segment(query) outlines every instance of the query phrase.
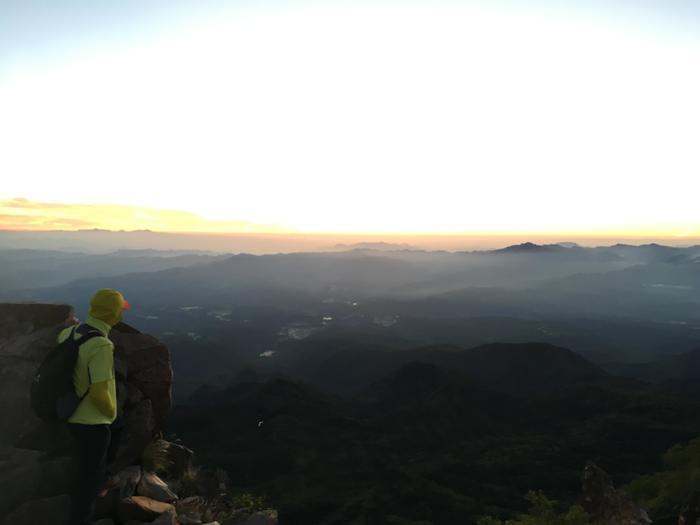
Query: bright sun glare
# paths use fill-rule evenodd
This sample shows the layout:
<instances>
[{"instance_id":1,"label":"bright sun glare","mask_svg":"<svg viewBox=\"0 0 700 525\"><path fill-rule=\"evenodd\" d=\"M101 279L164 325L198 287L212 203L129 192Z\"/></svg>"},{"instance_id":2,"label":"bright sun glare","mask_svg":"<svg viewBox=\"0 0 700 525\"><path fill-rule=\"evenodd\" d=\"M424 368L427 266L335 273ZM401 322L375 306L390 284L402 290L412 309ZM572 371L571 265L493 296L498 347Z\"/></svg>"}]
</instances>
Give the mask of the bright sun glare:
<instances>
[{"instance_id":1,"label":"bright sun glare","mask_svg":"<svg viewBox=\"0 0 700 525\"><path fill-rule=\"evenodd\" d=\"M72 53L48 64L16 64L0 69L1 198L22 197L41 202L100 203L185 210L209 219L271 224L304 231L367 232L542 232L651 231L694 235L700 231L696 203L700 162L697 146L700 117L700 44L671 35L618 27L600 19L448 4L441 6L321 7L236 10L195 20L185 28Z\"/></svg>"}]
</instances>

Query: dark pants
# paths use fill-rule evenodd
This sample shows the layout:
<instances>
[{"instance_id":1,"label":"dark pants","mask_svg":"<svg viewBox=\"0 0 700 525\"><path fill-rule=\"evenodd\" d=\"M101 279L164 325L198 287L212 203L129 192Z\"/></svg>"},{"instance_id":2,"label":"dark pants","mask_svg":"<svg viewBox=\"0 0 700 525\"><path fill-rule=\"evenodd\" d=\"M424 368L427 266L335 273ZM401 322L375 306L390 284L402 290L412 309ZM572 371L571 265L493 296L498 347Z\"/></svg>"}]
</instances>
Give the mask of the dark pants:
<instances>
[{"instance_id":1,"label":"dark pants","mask_svg":"<svg viewBox=\"0 0 700 525\"><path fill-rule=\"evenodd\" d=\"M107 454L111 437L110 426L105 424L99 425L85 425L68 423L68 428L73 437L76 446L77 472L76 480L71 497L70 525L82 525L90 523L94 511L96 496L105 483L107 476L106 468L107 462Z\"/></svg>"}]
</instances>

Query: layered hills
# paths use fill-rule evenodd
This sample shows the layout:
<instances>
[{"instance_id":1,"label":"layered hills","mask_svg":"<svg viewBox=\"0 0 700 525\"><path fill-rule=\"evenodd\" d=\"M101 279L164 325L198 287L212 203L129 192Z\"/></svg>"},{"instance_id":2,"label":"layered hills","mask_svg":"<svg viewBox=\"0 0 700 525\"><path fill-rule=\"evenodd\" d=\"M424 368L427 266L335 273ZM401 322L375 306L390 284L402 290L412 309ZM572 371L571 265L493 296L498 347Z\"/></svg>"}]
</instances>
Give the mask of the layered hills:
<instances>
[{"instance_id":1,"label":"layered hills","mask_svg":"<svg viewBox=\"0 0 700 525\"><path fill-rule=\"evenodd\" d=\"M662 387L612 375L567 349L539 343L486 345L471 349L444 347L356 355L346 352L330 353L309 377L245 375L228 388L201 388L186 405L175 408L173 428L199 447L206 448L207 461L222 463L245 479L246 486L277 500L281 517L289 523L405 523L474 523L480 515L512 516L526 507L523 495L533 487L565 501L576 502L582 468L591 458L615 474L615 481L625 483L659 467L661 454L673 444L686 442L700 432L699 403Z\"/></svg>"},{"instance_id":2,"label":"layered hills","mask_svg":"<svg viewBox=\"0 0 700 525\"><path fill-rule=\"evenodd\" d=\"M431 524L474 523L483 515L509 520L527 509L527 491L540 490L566 507L580 502L581 472L591 459L613 477L597 485L605 495L611 486L634 482L640 502L649 502L657 523L667 523L690 498L686 491L668 499L659 480L653 490L639 481L669 479L653 474L664 468L663 453L679 443L690 457L695 449L685 445L700 434L697 352L700 347L700 247L635 246L623 245L588 248L569 243L542 245L527 243L498 250L474 252L425 251L390 245L337 247L333 251L263 255L123 251L86 258L11 250L0 254L10 264L0 268L13 287L0 286L0 296L14 301L72 303L80 314L96 288L117 287L133 305L126 321L167 346L174 370L173 409L163 432L192 446L205 467L225 469L236 493L258 495L278 507L283 524ZM97 264L101 270L79 272L88 264ZM118 265L101 264L112 256Z\"/></svg>"}]
</instances>

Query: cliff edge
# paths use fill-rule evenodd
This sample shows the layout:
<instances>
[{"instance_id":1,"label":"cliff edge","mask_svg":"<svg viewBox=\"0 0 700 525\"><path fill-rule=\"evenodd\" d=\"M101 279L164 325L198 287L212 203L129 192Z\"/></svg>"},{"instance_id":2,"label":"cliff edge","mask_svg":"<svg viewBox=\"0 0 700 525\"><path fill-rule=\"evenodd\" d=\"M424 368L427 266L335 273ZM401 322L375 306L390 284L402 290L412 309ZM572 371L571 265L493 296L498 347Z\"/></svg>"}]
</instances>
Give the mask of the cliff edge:
<instances>
[{"instance_id":1,"label":"cliff edge","mask_svg":"<svg viewBox=\"0 0 700 525\"><path fill-rule=\"evenodd\" d=\"M228 476L223 471L201 469L194 464L192 451L184 445L163 439L172 405L173 372L168 348L159 340L125 323L118 323L109 335L115 346L115 372L118 395L118 416L113 426L113 446L110 456L110 470L118 473L119 484L98 502L98 525L153 523L160 525L219 523L223 525L277 525L277 514L274 510L261 508L261 502L229 493ZM0 525L18 525L43 523L61 525L67 517L70 486L75 473L71 439L64 426L43 424L33 413L29 404L29 390L34 373L46 354L54 348L57 335L73 317L75 309L71 305L29 304L0 304L0 476Z\"/></svg>"}]
</instances>

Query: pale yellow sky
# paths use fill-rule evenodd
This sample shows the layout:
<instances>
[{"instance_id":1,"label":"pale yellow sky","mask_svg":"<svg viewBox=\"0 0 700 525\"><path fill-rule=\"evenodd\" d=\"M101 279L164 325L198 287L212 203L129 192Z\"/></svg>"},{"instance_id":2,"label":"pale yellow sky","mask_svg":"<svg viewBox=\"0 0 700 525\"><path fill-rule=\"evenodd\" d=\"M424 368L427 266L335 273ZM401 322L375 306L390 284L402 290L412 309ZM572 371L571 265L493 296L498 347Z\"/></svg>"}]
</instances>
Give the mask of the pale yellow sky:
<instances>
[{"instance_id":1,"label":"pale yellow sky","mask_svg":"<svg viewBox=\"0 0 700 525\"><path fill-rule=\"evenodd\" d=\"M410 4L265 9L197 17L173 31L164 30L109 47L87 45L46 61L20 62L0 68L0 227L35 229L71 228L148 229L163 231L240 231L606 234L684 236L700 235L697 195L700 188L700 133L700 41L590 18L454 3L435 6Z\"/></svg>"},{"instance_id":2,"label":"pale yellow sky","mask_svg":"<svg viewBox=\"0 0 700 525\"><path fill-rule=\"evenodd\" d=\"M290 230L274 225L261 225L242 221L208 220L194 213L177 210L147 208L113 204L75 204L39 202L19 198L0 200L0 229L27 230L60 230L93 229L127 230L148 229L155 231L196 232L283 233Z\"/></svg>"},{"instance_id":3,"label":"pale yellow sky","mask_svg":"<svg viewBox=\"0 0 700 525\"><path fill-rule=\"evenodd\" d=\"M578 240L585 243L629 241L633 242L664 241L676 243L693 242L700 237L700 228L666 228L649 224L639 228L561 229L530 230L522 228L443 232L372 230L362 232L322 230L305 231L272 224L259 224L242 221L210 220L191 212L110 204L72 204L39 202L21 198L0 200L0 230L19 230L36 231L94 229L120 230L129 231L146 229L158 232L267 234L301 236L314 233L331 235L338 234L336 242L360 242L364 239L402 242L402 235L413 237L422 245L433 245L426 236L435 235L444 237L434 246L458 246L468 239L470 244L492 246L498 246L503 243L524 241L557 242L567 240Z\"/></svg>"}]
</instances>

